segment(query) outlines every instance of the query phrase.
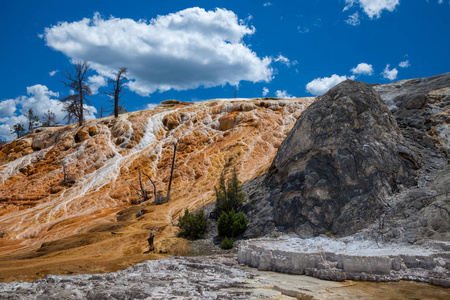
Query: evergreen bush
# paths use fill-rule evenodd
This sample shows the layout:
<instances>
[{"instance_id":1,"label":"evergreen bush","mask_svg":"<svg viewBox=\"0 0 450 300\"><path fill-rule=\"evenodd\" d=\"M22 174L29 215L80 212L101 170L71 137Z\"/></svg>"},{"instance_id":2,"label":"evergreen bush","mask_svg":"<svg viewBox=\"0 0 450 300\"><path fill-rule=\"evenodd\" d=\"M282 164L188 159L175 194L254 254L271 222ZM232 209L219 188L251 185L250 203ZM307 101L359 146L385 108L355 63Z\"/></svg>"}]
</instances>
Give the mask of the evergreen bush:
<instances>
[{"instance_id":1,"label":"evergreen bush","mask_svg":"<svg viewBox=\"0 0 450 300\"><path fill-rule=\"evenodd\" d=\"M220 248L225 249L225 250L233 248L234 244L233 240L231 239L225 238L221 243Z\"/></svg>"},{"instance_id":2,"label":"evergreen bush","mask_svg":"<svg viewBox=\"0 0 450 300\"><path fill-rule=\"evenodd\" d=\"M245 216L242 212L237 213L237 215L233 209L227 213L228 212L223 212L219 218L217 223L219 235L227 237L235 237L241 234L245 231L247 227L248 221Z\"/></svg>"},{"instance_id":3,"label":"evergreen bush","mask_svg":"<svg viewBox=\"0 0 450 300\"><path fill-rule=\"evenodd\" d=\"M194 214L190 213L188 209L186 209L184 215L179 217L179 226L182 230L180 236L190 239L201 239L206 231L207 225L207 216L201 211Z\"/></svg>"}]
</instances>

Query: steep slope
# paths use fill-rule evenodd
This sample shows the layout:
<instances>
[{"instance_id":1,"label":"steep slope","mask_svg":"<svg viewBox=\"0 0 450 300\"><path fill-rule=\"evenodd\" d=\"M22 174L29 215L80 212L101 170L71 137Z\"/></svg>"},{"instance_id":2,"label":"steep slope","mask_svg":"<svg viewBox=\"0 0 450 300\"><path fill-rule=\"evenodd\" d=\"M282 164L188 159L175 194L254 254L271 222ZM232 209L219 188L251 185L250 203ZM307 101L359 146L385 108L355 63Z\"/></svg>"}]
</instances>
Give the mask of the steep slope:
<instances>
[{"instance_id":1,"label":"steep slope","mask_svg":"<svg viewBox=\"0 0 450 300\"><path fill-rule=\"evenodd\" d=\"M175 102L161 106L154 110L123 114L118 119L108 118L90 121L80 128L75 125L48 129L27 136L4 146L0 153L0 269L3 277L8 279L6 269L17 275L31 273L37 277L46 275L37 271L58 267L60 272L89 272L114 270L153 257L141 254L146 250L146 241L149 231L156 232L157 252L180 253L188 249L185 242L174 237L177 229L174 225L179 213L186 208L195 209L214 200L214 188L223 169L227 172L235 165L243 182L265 173L277 149L302 111L312 102L314 98L286 100L217 100L189 105ZM171 200L163 205L151 205L152 199L143 206L138 205L125 209L138 200L131 185L138 186L138 170L145 172L155 181L158 191L165 192L168 184L173 147L175 140L178 145ZM27 259L28 265L20 267L23 263L22 259ZM69 267L76 264L83 265L77 269ZM64 182L64 167L66 171L66 182ZM151 192L150 182L145 182ZM36 262L35 271L31 266Z\"/></svg>"}]
</instances>

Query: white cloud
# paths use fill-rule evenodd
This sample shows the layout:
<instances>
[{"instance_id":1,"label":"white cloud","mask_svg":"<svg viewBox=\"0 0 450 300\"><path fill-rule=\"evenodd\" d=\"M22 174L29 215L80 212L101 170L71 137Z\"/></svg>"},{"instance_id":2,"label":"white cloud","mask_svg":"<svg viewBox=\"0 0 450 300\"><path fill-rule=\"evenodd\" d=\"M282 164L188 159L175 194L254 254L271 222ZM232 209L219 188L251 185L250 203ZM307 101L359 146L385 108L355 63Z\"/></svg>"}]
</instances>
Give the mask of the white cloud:
<instances>
[{"instance_id":1,"label":"white cloud","mask_svg":"<svg viewBox=\"0 0 450 300\"><path fill-rule=\"evenodd\" d=\"M380 18L382 10L387 10L391 12L395 9L398 4L399 6L399 0L345 0L346 5L342 11L345 11L351 8L355 3L359 3L360 6L363 10L369 17L371 19L376 18Z\"/></svg>"},{"instance_id":2,"label":"white cloud","mask_svg":"<svg viewBox=\"0 0 450 300\"><path fill-rule=\"evenodd\" d=\"M281 54L276 58L274 60L275 62L279 62L284 63L284 64L289 66L290 64L290 60L282 55Z\"/></svg>"},{"instance_id":3,"label":"white cloud","mask_svg":"<svg viewBox=\"0 0 450 300\"><path fill-rule=\"evenodd\" d=\"M374 71L372 65L370 64L364 63L360 63L355 67L350 70L354 75L367 75L371 76L372 75Z\"/></svg>"},{"instance_id":4,"label":"white cloud","mask_svg":"<svg viewBox=\"0 0 450 300\"><path fill-rule=\"evenodd\" d=\"M60 72L58 70L54 70L54 71L49 72L49 74L52 78L55 74L56 76L56 73Z\"/></svg>"},{"instance_id":5,"label":"white cloud","mask_svg":"<svg viewBox=\"0 0 450 300\"><path fill-rule=\"evenodd\" d=\"M350 25L355 26L359 25L360 23L359 17L359 13L357 12L353 13L355 14L349 15L349 17L345 22Z\"/></svg>"},{"instance_id":6,"label":"white cloud","mask_svg":"<svg viewBox=\"0 0 450 300\"><path fill-rule=\"evenodd\" d=\"M0 118L6 117L13 116L16 110L16 100L12 99L10 99L0 102Z\"/></svg>"},{"instance_id":7,"label":"white cloud","mask_svg":"<svg viewBox=\"0 0 450 300\"><path fill-rule=\"evenodd\" d=\"M411 66L410 62L408 61L410 60L407 60L403 61L399 63L399 67L403 68L407 68Z\"/></svg>"},{"instance_id":8,"label":"white cloud","mask_svg":"<svg viewBox=\"0 0 450 300\"><path fill-rule=\"evenodd\" d=\"M293 96L289 94L288 94L286 90L277 90L276 92L276 96L277 98L288 99L295 98L295 96Z\"/></svg>"},{"instance_id":9,"label":"white cloud","mask_svg":"<svg viewBox=\"0 0 450 300\"><path fill-rule=\"evenodd\" d=\"M262 92L262 96L264 97L268 95L269 91L269 89L265 87L264 87Z\"/></svg>"},{"instance_id":10,"label":"white cloud","mask_svg":"<svg viewBox=\"0 0 450 300\"><path fill-rule=\"evenodd\" d=\"M107 81L105 77L97 75L89 76L87 81L92 93L94 95L98 93L98 90L99 88L107 85Z\"/></svg>"},{"instance_id":11,"label":"white cloud","mask_svg":"<svg viewBox=\"0 0 450 300\"><path fill-rule=\"evenodd\" d=\"M265 7L271 6L273 4L270 2L266 2L262 5Z\"/></svg>"},{"instance_id":12,"label":"white cloud","mask_svg":"<svg viewBox=\"0 0 450 300\"><path fill-rule=\"evenodd\" d=\"M66 113L62 111L63 106L59 100L55 99L59 97L59 93L51 91L44 85L37 84L27 88L27 95L18 97L15 99L10 99L0 102L0 137L1 137L8 141L14 140L15 136L10 134L10 130L14 124L19 123L26 125L26 117L23 115L30 109L32 109L34 114L42 119L43 115L50 110L54 112L56 117L56 121L61 124L65 123L64 116L65 118ZM96 109L92 106L85 106L89 113L85 115L86 120L95 118Z\"/></svg>"},{"instance_id":13,"label":"white cloud","mask_svg":"<svg viewBox=\"0 0 450 300\"><path fill-rule=\"evenodd\" d=\"M390 68L390 64L387 64L382 74L383 74L383 78L387 78L387 79L391 80L391 81L396 79L398 74L398 70L395 68L394 67L391 71L389 68Z\"/></svg>"},{"instance_id":14,"label":"white cloud","mask_svg":"<svg viewBox=\"0 0 450 300\"><path fill-rule=\"evenodd\" d=\"M353 7L354 3L358 0L345 0L346 5L347 4L344 8L343 11L346 11L352 7Z\"/></svg>"},{"instance_id":15,"label":"white cloud","mask_svg":"<svg viewBox=\"0 0 450 300\"><path fill-rule=\"evenodd\" d=\"M306 90L313 95L318 96L316 95L321 95L325 93L330 89L341 82L346 80L350 78L346 76L341 76L334 74L330 77L317 78L313 80L306 85ZM352 78L351 76L350 79Z\"/></svg>"},{"instance_id":16,"label":"white cloud","mask_svg":"<svg viewBox=\"0 0 450 300\"><path fill-rule=\"evenodd\" d=\"M287 58L280 54L277 58L272 59L274 62L278 62L283 64L287 66L287 67L291 67L291 65L295 65L299 62L295 61L297 60L291 61Z\"/></svg>"},{"instance_id":17,"label":"white cloud","mask_svg":"<svg viewBox=\"0 0 450 300\"><path fill-rule=\"evenodd\" d=\"M297 28L300 34L301 33L307 33L311 30L307 27L304 27L298 26Z\"/></svg>"},{"instance_id":18,"label":"white cloud","mask_svg":"<svg viewBox=\"0 0 450 300\"><path fill-rule=\"evenodd\" d=\"M274 71L270 66L272 59L268 57L260 58L243 42L244 36L252 35L255 31L255 27L250 27L233 12L225 9L217 9L213 11L206 11L201 8L195 7L178 12L158 17L149 21L116 18L112 17L104 21L97 12L92 19L88 18L73 23L61 22L45 30L44 36L47 45L73 59L85 60L91 63L91 67L100 75L112 78L115 70L124 67L128 67L129 89L144 96L157 91L194 89L200 86L209 87L228 84L237 86L240 81L268 82L272 79Z\"/></svg>"},{"instance_id":19,"label":"white cloud","mask_svg":"<svg viewBox=\"0 0 450 300\"><path fill-rule=\"evenodd\" d=\"M158 104L152 103L148 103L145 109L153 109L158 106Z\"/></svg>"}]
</instances>

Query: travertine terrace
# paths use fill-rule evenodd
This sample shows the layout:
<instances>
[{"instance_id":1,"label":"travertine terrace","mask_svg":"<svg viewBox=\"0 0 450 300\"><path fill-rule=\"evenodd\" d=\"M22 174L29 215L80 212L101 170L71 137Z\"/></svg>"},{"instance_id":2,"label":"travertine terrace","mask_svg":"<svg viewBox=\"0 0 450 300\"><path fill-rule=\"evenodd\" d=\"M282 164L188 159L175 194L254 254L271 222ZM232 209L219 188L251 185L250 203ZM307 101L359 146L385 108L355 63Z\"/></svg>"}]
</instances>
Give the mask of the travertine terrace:
<instances>
[{"instance_id":1,"label":"travertine terrace","mask_svg":"<svg viewBox=\"0 0 450 300\"><path fill-rule=\"evenodd\" d=\"M160 257L141 254L146 250L146 238L150 230L156 232L157 253L182 253L188 250L186 242L176 238L178 214L186 208L193 209L210 204L214 199L214 188L222 171L228 172L232 167L236 167L243 182L266 172L278 148L298 117L314 98L284 100L239 99L235 100L214 100L191 104L172 102L155 109L124 114L117 119L110 117L86 122L82 128L74 125L47 129L26 136L3 147L0 153L0 267L13 273L10 278L5 271L2 280L24 279L42 277L47 273L96 272L115 270L146 259ZM156 182L157 190L166 193L169 176L173 145L176 140L178 145L171 200L163 205L151 205L153 198L142 205L135 205L138 199L130 185L138 186L138 170L145 172ZM79 258L84 263L75 271L72 267ZM65 166L68 184L63 182L63 166ZM46 266L46 258L59 266ZM35 270L29 271L34 261L38 261ZM153 191L150 182L145 181L149 191ZM22 259L27 259L28 267L24 267Z\"/></svg>"}]
</instances>

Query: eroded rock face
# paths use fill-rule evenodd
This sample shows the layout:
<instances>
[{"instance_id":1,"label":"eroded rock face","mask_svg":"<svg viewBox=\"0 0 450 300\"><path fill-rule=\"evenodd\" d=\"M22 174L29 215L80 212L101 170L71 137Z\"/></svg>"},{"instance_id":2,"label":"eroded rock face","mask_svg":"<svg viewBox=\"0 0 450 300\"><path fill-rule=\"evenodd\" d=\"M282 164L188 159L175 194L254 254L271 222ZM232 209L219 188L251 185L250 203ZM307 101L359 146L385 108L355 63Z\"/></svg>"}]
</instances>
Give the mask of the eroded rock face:
<instances>
[{"instance_id":1,"label":"eroded rock face","mask_svg":"<svg viewBox=\"0 0 450 300\"><path fill-rule=\"evenodd\" d=\"M381 281L416 280L443 286L450 286L450 275L449 264L450 252L438 249L423 247L416 247L401 245L382 245L380 248L377 244L366 241L347 240L343 241L321 237L309 239L300 239L296 237L283 236L277 239L257 239L245 241L239 248L238 257L238 262L266 271L272 271L295 274L303 274L323 279L339 281L348 280Z\"/></svg>"},{"instance_id":2,"label":"eroded rock face","mask_svg":"<svg viewBox=\"0 0 450 300\"><path fill-rule=\"evenodd\" d=\"M327 232L342 235L351 234L373 222L381 213L385 198L397 192L403 188L415 185L415 171L419 166L418 160L402 136L392 115L379 95L367 84L347 80L317 99L300 117L287 137L282 143L265 179L264 183L270 190L275 226L289 230L293 230L301 236L312 236Z\"/></svg>"}]
</instances>

